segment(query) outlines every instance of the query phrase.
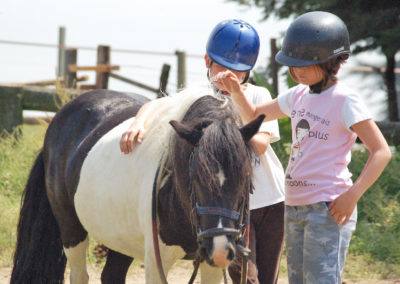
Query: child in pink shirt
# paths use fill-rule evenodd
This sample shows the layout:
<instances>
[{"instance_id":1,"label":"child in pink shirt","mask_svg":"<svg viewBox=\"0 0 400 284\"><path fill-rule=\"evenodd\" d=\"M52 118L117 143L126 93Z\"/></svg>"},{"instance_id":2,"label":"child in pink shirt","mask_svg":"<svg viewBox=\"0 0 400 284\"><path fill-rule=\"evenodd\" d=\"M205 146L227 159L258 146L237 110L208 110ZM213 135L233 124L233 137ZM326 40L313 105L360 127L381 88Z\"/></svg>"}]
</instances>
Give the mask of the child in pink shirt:
<instances>
[{"instance_id":1,"label":"child in pink shirt","mask_svg":"<svg viewBox=\"0 0 400 284\"><path fill-rule=\"evenodd\" d=\"M290 116L292 124L292 146L290 160L286 170L285 191L285 228L289 283L340 283L346 254L352 234L355 229L357 215L356 204L363 194L378 178L391 157L391 153L384 138L356 93L338 81L336 75L342 63L348 58L350 51L349 37L346 25L335 15L325 12L310 12L300 16L291 24L286 33L281 50L276 57L276 61L289 67L291 77L300 84L280 95L277 99L255 107L247 100L239 86L234 74L227 72L219 74L217 79L228 91L242 116L249 120L260 114L265 114L267 121ZM351 157L351 149L358 135L371 154L361 174L353 184L348 167Z\"/></svg>"}]
</instances>

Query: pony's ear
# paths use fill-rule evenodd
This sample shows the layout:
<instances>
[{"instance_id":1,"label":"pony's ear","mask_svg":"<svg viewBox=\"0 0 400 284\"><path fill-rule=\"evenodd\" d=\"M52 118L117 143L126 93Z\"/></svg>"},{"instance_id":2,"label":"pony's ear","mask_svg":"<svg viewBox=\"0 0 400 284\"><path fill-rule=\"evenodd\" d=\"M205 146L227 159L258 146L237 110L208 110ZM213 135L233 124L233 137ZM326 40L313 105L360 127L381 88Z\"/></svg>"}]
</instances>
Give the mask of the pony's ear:
<instances>
[{"instance_id":1,"label":"pony's ear","mask_svg":"<svg viewBox=\"0 0 400 284\"><path fill-rule=\"evenodd\" d=\"M245 142L248 142L258 131L265 117L265 115L259 115L256 119L252 121L240 128L240 131Z\"/></svg>"},{"instance_id":2,"label":"pony's ear","mask_svg":"<svg viewBox=\"0 0 400 284\"><path fill-rule=\"evenodd\" d=\"M193 145L197 145L198 142L201 138L203 134L202 129L194 128L190 127L175 120L172 120L169 122L174 129L180 137L184 139Z\"/></svg>"}]
</instances>

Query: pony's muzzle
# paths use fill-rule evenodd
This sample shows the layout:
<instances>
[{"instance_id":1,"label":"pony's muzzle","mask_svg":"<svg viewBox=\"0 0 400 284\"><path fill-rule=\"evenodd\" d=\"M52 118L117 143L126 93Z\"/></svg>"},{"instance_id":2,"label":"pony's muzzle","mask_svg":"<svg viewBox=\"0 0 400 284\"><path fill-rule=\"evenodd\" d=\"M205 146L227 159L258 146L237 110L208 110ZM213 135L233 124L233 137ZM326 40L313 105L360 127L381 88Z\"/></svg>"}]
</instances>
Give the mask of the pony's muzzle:
<instances>
[{"instance_id":1,"label":"pony's muzzle","mask_svg":"<svg viewBox=\"0 0 400 284\"><path fill-rule=\"evenodd\" d=\"M218 234L214 235L210 234L212 235L201 239L200 245L199 252L202 258L206 260L210 265L215 266L222 269L227 267L234 258L236 253L236 250L233 244L234 235L226 234Z\"/></svg>"},{"instance_id":2,"label":"pony's muzzle","mask_svg":"<svg viewBox=\"0 0 400 284\"><path fill-rule=\"evenodd\" d=\"M235 255L235 249L232 243L228 238L227 236L218 236L213 238L213 248L211 252L210 258L213 264L219 268L223 269L227 267L233 259Z\"/></svg>"}]
</instances>

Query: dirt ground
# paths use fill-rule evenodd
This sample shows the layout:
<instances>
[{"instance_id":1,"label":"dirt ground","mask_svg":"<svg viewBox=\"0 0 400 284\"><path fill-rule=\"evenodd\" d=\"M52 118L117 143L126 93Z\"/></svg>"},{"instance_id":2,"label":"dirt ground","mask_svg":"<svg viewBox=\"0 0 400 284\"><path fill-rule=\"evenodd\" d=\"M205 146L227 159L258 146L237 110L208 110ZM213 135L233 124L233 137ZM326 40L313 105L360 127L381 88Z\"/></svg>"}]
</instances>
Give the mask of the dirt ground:
<instances>
[{"instance_id":1,"label":"dirt ground","mask_svg":"<svg viewBox=\"0 0 400 284\"><path fill-rule=\"evenodd\" d=\"M171 270L168 277L168 282L172 284L187 284L192 272L189 268L185 267L178 266ZM138 267L129 273L126 284L145 284L144 275L144 269L139 267ZM400 284L400 280L346 280L342 283L351 284ZM100 269L94 266L89 266L88 268L90 280L89 283L92 284L100 284ZM11 270L10 268L0 268L0 284L9 284L9 278ZM284 278L280 278L277 284L286 284L289 282ZM194 283L196 284L200 284L200 277L199 275ZM68 272L66 274L66 279L65 284L69 283ZM228 283L232 283L229 280Z\"/></svg>"}]
</instances>

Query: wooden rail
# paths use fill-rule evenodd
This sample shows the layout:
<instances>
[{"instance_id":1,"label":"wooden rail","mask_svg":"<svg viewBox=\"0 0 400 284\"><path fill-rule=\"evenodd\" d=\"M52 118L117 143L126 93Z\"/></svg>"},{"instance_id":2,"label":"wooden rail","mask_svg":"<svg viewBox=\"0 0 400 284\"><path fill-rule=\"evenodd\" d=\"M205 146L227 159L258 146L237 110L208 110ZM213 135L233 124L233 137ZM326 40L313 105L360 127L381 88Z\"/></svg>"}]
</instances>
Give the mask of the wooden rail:
<instances>
[{"instance_id":1,"label":"wooden rail","mask_svg":"<svg viewBox=\"0 0 400 284\"><path fill-rule=\"evenodd\" d=\"M62 96L59 95L55 89L43 88L44 87L23 86L13 84L15 85L0 85L0 133L4 131L11 133L15 128L23 123L23 110L30 110L49 111L54 112L58 111L62 104ZM80 92L69 88L66 94L72 98L80 94L78 93Z\"/></svg>"},{"instance_id":2,"label":"wooden rail","mask_svg":"<svg viewBox=\"0 0 400 284\"><path fill-rule=\"evenodd\" d=\"M113 70L120 70L120 67L118 66L112 66L108 64L98 64L100 65L92 66L84 66L70 65L68 69L70 72L85 71L108 72L109 72Z\"/></svg>"}]
</instances>

